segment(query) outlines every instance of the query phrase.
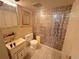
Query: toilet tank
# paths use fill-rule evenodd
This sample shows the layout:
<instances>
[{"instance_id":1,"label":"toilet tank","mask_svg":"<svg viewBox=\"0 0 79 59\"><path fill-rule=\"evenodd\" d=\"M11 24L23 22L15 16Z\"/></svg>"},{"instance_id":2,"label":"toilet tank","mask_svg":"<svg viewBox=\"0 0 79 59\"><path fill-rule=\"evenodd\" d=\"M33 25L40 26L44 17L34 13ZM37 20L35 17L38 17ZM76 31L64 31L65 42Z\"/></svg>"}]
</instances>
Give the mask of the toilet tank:
<instances>
[{"instance_id":1,"label":"toilet tank","mask_svg":"<svg viewBox=\"0 0 79 59\"><path fill-rule=\"evenodd\" d=\"M26 35L25 36L25 40L27 41L31 41L33 38L33 33L31 33Z\"/></svg>"}]
</instances>

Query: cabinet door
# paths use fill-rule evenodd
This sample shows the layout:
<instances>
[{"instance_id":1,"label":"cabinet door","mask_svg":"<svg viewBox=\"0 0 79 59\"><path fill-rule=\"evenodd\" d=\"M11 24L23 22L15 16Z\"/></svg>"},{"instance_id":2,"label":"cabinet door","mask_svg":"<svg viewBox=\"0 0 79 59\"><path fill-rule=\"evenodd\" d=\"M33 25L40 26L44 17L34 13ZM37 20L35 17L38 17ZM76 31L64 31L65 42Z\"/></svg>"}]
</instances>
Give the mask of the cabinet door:
<instances>
[{"instance_id":1,"label":"cabinet door","mask_svg":"<svg viewBox=\"0 0 79 59\"><path fill-rule=\"evenodd\" d=\"M25 49L24 48L21 50L20 51L18 54L18 59L23 59L25 55Z\"/></svg>"}]
</instances>

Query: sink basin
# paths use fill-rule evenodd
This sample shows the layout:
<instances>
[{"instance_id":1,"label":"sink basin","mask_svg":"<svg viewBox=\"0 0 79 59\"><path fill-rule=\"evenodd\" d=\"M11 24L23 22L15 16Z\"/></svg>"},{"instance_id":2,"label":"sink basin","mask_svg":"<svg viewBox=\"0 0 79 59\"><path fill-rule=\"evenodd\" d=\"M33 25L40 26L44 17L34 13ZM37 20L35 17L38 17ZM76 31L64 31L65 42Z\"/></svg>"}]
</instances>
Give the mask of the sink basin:
<instances>
[{"instance_id":1,"label":"sink basin","mask_svg":"<svg viewBox=\"0 0 79 59\"><path fill-rule=\"evenodd\" d=\"M6 46L8 49L12 49L21 44L22 43L27 42L22 38L20 38L18 39L6 44ZM13 44L13 43L15 43L15 47ZM12 48L10 45L12 44Z\"/></svg>"}]
</instances>

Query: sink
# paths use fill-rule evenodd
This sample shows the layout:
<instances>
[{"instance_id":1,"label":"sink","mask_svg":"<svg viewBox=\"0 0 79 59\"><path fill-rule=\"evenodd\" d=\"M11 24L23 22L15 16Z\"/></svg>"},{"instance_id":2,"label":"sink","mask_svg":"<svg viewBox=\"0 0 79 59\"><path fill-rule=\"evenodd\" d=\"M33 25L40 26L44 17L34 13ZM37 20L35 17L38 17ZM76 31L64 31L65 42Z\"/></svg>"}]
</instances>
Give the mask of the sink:
<instances>
[{"instance_id":1,"label":"sink","mask_svg":"<svg viewBox=\"0 0 79 59\"><path fill-rule=\"evenodd\" d=\"M22 43L26 42L25 39L21 38L18 39L6 44L6 46L8 49L12 49L21 44ZM15 43L15 45L12 44ZM11 44L12 46L13 47L10 46Z\"/></svg>"}]
</instances>

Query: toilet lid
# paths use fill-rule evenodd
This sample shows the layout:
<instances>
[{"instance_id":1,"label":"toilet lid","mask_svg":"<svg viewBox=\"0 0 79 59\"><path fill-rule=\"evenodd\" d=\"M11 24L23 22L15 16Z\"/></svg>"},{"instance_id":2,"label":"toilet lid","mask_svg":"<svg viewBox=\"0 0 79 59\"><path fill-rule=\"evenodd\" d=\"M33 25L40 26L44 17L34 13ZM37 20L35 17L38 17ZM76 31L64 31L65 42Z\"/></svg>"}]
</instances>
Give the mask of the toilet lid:
<instances>
[{"instance_id":1,"label":"toilet lid","mask_svg":"<svg viewBox=\"0 0 79 59\"><path fill-rule=\"evenodd\" d=\"M37 44L39 42L36 40L31 40L30 43L33 44Z\"/></svg>"}]
</instances>

